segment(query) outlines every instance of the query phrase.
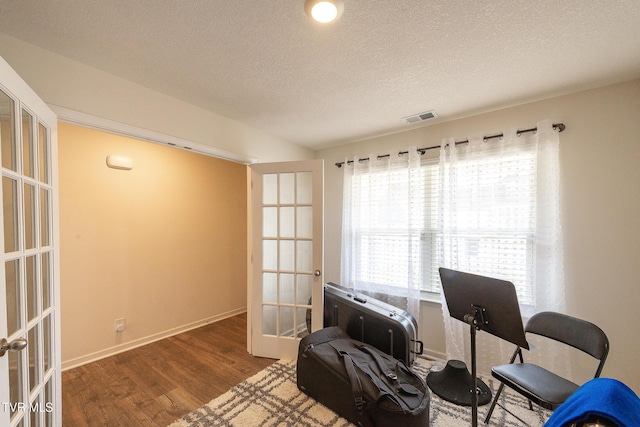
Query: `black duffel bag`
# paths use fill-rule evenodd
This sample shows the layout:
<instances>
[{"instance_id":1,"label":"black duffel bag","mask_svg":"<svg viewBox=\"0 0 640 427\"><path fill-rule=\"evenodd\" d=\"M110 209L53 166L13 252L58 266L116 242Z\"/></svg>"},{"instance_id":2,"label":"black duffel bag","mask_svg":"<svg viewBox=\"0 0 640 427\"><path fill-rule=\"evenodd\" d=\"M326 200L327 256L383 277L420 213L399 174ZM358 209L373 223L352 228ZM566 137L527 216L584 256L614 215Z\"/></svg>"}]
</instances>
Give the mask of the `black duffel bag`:
<instances>
[{"instance_id":1,"label":"black duffel bag","mask_svg":"<svg viewBox=\"0 0 640 427\"><path fill-rule=\"evenodd\" d=\"M429 393L424 380L410 369L402 362L372 347L352 339L339 327L329 327L307 335L300 341L297 364L297 386L302 391L349 421L363 427L372 426L383 427L387 426L422 427L429 425Z\"/></svg>"}]
</instances>

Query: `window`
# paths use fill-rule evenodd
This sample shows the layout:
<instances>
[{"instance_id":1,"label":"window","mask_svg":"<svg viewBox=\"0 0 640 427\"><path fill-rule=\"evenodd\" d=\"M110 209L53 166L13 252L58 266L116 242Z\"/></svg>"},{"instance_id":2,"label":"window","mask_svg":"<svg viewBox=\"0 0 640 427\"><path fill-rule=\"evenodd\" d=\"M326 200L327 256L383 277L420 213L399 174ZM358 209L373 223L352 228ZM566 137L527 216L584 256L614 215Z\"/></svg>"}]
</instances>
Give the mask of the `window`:
<instances>
[{"instance_id":1,"label":"window","mask_svg":"<svg viewBox=\"0 0 640 427\"><path fill-rule=\"evenodd\" d=\"M439 200L439 224L433 250L438 254L437 259L455 265L461 270L488 276L503 278L514 283L521 305L530 305L534 303L534 270L537 205L536 154L529 149L495 156L488 152L478 157L472 156L456 163L455 184L445 184L443 195ZM448 185L455 185L455 191L449 191Z\"/></svg>"},{"instance_id":2,"label":"window","mask_svg":"<svg viewBox=\"0 0 640 427\"><path fill-rule=\"evenodd\" d=\"M358 288L372 285L389 293L406 286L407 280L417 281L422 291L440 293L439 267L446 261L451 261L461 270L508 279L515 284L521 304L534 304L534 265L536 229L536 152L523 146L513 152L496 155L486 151L479 155L460 156L455 166L444 165L436 159L422 159L415 170L402 164L370 167L345 177L345 207L343 219L343 256L345 249L345 238L352 260L347 262L351 271L352 283ZM455 178L444 180L443 176L450 175L451 167L455 167Z\"/></svg>"},{"instance_id":3,"label":"window","mask_svg":"<svg viewBox=\"0 0 640 427\"><path fill-rule=\"evenodd\" d=\"M431 200L437 188L427 188L432 180L437 178L437 160L424 163L418 170L410 174L406 168L401 167L355 175L351 181L352 209L352 239L355 280L358 285L374 285L379 288L390 287L389 292L393 294L393 288L404 288L409 274L425 290L432 290L432 284L429 278L431 268L425 268L425 260L429 260L435 231L433 217L435 203ZM414 188L407 192L411 184Z\"/></svg>"}]
</instances>

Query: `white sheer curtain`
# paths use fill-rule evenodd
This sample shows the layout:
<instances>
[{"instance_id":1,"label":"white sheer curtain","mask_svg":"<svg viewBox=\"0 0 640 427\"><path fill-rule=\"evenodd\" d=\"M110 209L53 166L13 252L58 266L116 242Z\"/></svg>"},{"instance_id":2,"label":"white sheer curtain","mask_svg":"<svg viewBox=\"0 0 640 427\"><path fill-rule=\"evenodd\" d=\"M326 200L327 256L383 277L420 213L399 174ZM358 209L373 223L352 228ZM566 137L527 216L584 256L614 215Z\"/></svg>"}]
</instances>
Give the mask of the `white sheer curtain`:
<instances>
[{"instance_id":1,"label":"white sheer curtain","mask_svg":"<svg viewBox=\"0 0 640 427\"><path fill-rule=\"evenodd\" d=\"M519 134L514 130L504 131L501 139L469 138L469 143L456 145L453 139L443 141L440 154L440 183L438 201L439 262L441 266L477 274L509 280L515 284L518 291L521 313L526 318L537 312L549 310L565 312L562 234L559 199L559 138L550 121L537 123L537 132ZM477 359L479 372L487 373L493 365L506 363L515 349L514 345L481 332L477 340ZM450 317L446 305L443 300L447 358L470 362L469 326ZM557 357L548 358L543 364L560 373L569 374L566 358L557 352Z\"/></svg>"},{"instance_id":2,"label":"white sheer curtain","mask_svg":"<svg viewBox=\"0 0 640 427\"><path fill-rule=\"evenodd\" d=\"M424 181L421 177L420 156L414 146L403 154L396 152L386 156L369 156L369 160L354 159L352 163L344 162L344 182L342 238L341 284L380 299L402 309L409 311L419 322L420 300L420 288L423 272L421 239L425 200Z\"/></svg>"}]
</instances>

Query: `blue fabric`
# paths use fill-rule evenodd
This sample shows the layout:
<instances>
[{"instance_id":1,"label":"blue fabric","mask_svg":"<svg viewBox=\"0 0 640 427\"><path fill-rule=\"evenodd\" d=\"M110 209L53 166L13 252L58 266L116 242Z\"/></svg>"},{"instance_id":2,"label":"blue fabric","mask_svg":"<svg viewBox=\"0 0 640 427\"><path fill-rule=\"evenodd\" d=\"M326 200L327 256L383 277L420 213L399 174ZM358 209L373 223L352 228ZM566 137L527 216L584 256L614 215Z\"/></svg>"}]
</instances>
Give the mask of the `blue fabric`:
<instances>
[{"instance_id":1,"label":"blue fabric","mask_svg":"<svg viewBox=\"0 0 640 427\"><path fill-rule=\"evenodd\" d=\"M619 427L640 427L640 398L627 386L618 380L607 378L596 378L586 383L573 394L560 406L554 412L547 422L543 427L566 427L572 424L587 421L592 416L598 416L601 420L613 422Z\"/></svg>"}]
</instances>

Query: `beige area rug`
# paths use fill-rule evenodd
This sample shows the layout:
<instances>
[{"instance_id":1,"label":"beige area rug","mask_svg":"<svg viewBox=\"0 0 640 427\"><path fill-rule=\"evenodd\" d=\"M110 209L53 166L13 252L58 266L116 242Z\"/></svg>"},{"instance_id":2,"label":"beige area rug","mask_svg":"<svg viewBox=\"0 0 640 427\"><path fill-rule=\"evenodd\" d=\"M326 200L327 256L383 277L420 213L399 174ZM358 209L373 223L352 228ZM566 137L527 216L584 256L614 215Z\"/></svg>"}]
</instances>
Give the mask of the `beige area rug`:
<instances>
[{"instance_id":1,"label":"beige area rug","mask_svg":"<svg viewBox=\"0 0 640 427\"><path fill-rule=\"evenodd\" d=\"M173 423L168 427L194 427L217 426L242 427L266 426L281 427L315 427L328 426L349 427L353 425L313 399L298 390L296 383L296 361L278 361L252 377L235 386L224 394ZM430 427L467 427L471 425L471 408L452 404L441 399L431 391L430 414ZM532 427L542 426L550 416L550 412L534 407L534 411L528 410L527 401L505 388L499 402ZM494 426L523 426L520 421L497 405L489 425ZM412 368L425 378L431 366L428 361L421 360ZM484 426L484 417L490 405L482 405L478 411L479 420L478 425ZM484 378L485 383L491 388L494 395L498 384L491 379Z\"/></svg>"}]
</instances>

